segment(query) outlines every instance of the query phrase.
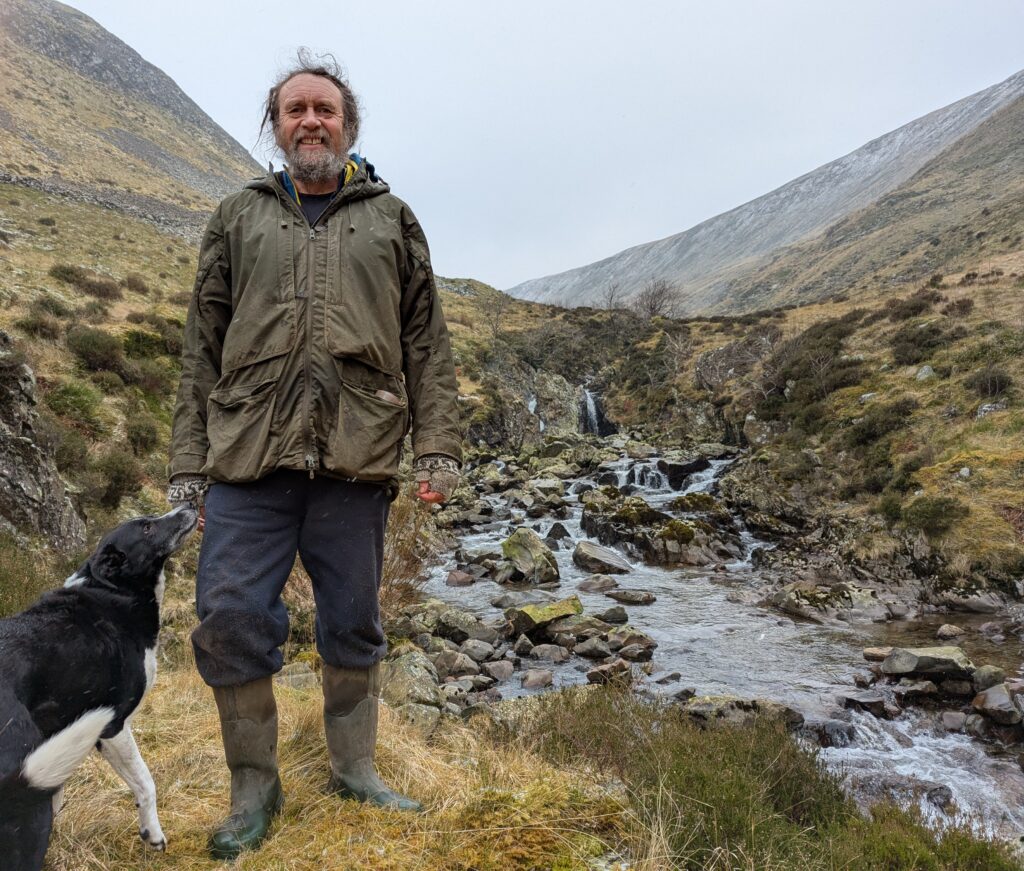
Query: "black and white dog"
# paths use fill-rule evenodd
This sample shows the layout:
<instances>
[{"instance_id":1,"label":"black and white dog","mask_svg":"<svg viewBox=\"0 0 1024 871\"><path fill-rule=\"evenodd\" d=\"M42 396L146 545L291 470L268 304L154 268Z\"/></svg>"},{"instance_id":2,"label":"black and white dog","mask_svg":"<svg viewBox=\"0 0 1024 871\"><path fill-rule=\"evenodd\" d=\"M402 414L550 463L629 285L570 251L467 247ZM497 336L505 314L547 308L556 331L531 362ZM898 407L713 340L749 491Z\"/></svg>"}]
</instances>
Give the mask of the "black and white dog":
<instances>
[{"instance_id":1,"label":"black and white dog","mask_svg":"<svg viewBox=\"0 0 1024 871\"><path fill-rule=\"evenodd\" d=\"M189 507L179 507L164 515L130 520L107 535L88 559L58 590L47 593L25 612L0 621L0 866L11 871L40 870L48 843L54 810L59 807L61 786L95 745L133 792L139 811L141 839L154 848L164 850L166 841L157 816L155 785L131 732L129 720L153 682L156 670L156 647L164 585L163 565L197 526L198 514Z\"/></svg>"}]
</instances>

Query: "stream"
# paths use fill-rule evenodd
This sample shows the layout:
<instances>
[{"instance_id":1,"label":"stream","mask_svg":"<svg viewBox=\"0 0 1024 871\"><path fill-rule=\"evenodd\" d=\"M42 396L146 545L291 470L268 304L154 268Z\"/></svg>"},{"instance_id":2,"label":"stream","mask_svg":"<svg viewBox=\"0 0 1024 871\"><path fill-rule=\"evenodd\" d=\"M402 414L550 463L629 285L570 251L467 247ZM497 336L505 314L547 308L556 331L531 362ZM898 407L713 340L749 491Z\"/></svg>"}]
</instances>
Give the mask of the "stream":
<instances>
[{"instance_id":1,"label":"stream","mask_svg":"<svg viewBox=\"0 0 1024 871\"><path fill-rule=\"evenodd\" d=\"M752 603L765 586L750 558L755 549L773 547L748 531L737 516L744 555L717 568L648 566L618 548L634 567L630 574L616 576L621 588L651 591L658 600L649 606L626 605L630 623L657 641L649 690L671 694L690 686L700 695L719 694L780 701L800 711L809 721L839 716L852 722L856 733L850 746L820 749L820 757L827 766L842 773L853 794L864 803L890 796L919 805L923 816L939 826L958 818L990 837L1017 840L1024 832L1024 774L1014 755L1000 755L966 735L944 732L932 712L909 710L892 720L878 719L866 713L837 714L839 693L854 691L853 673L865 665L861 653L865 646L934 644L935 620L829 626L798 620ZM715 460L707 470L690 475L683 490L672 490L652 460L623 459L602 466L602 472L615 471L621 486L630 483L651 506L661 509L674 498L684 493L715 492L717 480L732 460ZM555 553L561 578L556 597L578 595L588 615L616 604L600 593L577 591L576 586L589 574L572 562L574 542L588 538L581 528L582 505L575 499L581 485L595 485L593 476L566 481L569 516L561 521L572 536ZM490 621L501 615L490 601L516 587L482 580L468 587L446 587L445 580L456 559L451 555L432 570L424 592ZM531 526L544 536L554 519L531 520L513 508L512 519L489 523L459 537L465 550L496 549L517 525ZM575 657L552 667L555 687L586 683L585 671L592 665ZM926 797L927 789L938 785L949 787L960 817L941 811ZM967 650L979 662L1007 661L1007 650ZM497 687L506 698L525 694L517 675ZM680 672L681 680L661 686L654 681L672 672ZM502 493L482 497L495 508L506 504ZM966 626L970 622L956 614L956 622ZM1018 657L1009 672L1021 665Z\"/></svg>"}]
</instances>

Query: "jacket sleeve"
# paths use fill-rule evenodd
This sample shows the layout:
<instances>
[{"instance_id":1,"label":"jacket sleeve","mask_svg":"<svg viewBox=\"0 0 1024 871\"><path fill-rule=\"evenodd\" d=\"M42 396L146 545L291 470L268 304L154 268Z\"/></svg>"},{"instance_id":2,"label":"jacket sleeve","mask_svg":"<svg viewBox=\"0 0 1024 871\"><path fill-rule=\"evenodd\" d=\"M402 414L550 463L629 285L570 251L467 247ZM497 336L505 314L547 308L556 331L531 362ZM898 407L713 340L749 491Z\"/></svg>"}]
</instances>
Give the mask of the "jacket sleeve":
<instances>
[{"instance_id":1,"label":"jacket sleeve","mask_svg":"<svg viewBox=\"0 0 1024 871\"><path fill-rule=\"evenodd\" d=\"M182 369L173 417L168 478L184 473L199 474L206 463L209 444L207 434L207 398L220 376L223 341L232 313L230 267L226 251L222 213L219 206L207 227L200 251L198 269L185 327L182 356Z\"/></svg>"},{"instance_id":2,"label":"jacket sleeve","mask_svg":"<svg viewBox=\"0 0 1024 871\"><path fill-rule=\"evenodd\" d=\"M405 278L401 301L403 369L412 412L412 440L414 461L427 454L444 454L462 463L462 440L457 403L458 390L449 337L431 267L426 239L416 219L408 208L402 210L402 225L406 259Z\"/></svg>"}]
</instances>

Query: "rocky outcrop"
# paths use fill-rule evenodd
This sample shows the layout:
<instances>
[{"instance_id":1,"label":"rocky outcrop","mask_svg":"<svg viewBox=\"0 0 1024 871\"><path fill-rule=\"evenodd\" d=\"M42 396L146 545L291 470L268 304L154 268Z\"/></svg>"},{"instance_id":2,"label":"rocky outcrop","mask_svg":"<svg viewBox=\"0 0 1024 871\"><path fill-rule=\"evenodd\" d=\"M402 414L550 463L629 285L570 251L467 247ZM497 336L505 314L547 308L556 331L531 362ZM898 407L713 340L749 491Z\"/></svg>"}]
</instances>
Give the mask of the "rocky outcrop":
<instances>
[{"instance_id":1,"label":"rocky outcrop","mask_svg":"<svg viewBox=\"0 0 1024 871\"><path fill-rule=\"evenodd\" d=\"M36 384L33 372L15 348L10 336L0 330L0 530L15 534L41 535L55 548L67 552L79 549L85 541L85 525L75 508L53 461L39 445L34 428L36 420Z\"/></svg>"}]
</instances>

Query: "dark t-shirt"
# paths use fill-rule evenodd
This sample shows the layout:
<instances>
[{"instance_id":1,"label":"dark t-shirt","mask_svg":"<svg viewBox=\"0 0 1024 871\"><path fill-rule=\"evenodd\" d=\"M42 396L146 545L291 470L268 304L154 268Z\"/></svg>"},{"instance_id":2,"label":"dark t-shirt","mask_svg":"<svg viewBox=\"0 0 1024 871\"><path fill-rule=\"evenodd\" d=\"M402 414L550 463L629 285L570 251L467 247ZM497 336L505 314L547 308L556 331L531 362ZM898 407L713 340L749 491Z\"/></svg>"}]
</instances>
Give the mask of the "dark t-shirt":
<instances>
[{"instance_id":1,"label":"dark t-shirt","mask_svg":"<svg viewBox=\"0 0 1024 871\"><path fill-rule=\"evenodd\" d=\"M321 216L335 196L335 193L317 195L311 194L300 194L300 206L310 226L314 225Z\"/></svg>"}]
</instances>

